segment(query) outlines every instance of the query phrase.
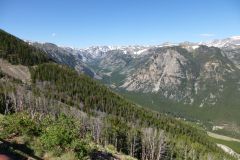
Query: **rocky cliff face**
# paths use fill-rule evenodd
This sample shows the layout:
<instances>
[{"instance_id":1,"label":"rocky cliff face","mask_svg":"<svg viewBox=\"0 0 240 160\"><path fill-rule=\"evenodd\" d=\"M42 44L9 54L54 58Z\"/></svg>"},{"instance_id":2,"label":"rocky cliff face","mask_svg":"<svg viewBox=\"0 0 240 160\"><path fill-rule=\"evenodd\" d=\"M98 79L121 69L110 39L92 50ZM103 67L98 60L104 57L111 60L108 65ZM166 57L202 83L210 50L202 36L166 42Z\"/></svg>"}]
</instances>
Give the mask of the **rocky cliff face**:
<instances>
[{"instance_id":1,"label":"rocky cliff face","mask_svg":"<svg viewBox=\"0 0 240 160\"><path fill-rule=\"evenodd\" d=\"M149 58L146 63L130 73L124 81L124 82L120 87L130 91L150 93L148 92L158 93L162 96L168 99L189 104L196 104L201 107L205 105L215 105L221 97L229 82L237 86L237 82L239 71L235 65L230 60L223 56L222 52L220 49L213 47L200 46L200 47L191 52L179 47L158 48L150 51L151 56Z\"/></svg>"},{"instance_id":2,"label":"rocky cliff face","mask_svg":"<svg viewBox=\"0 0 240 160\"><path fill-rule=\"evenodd\" d=\"M196 75L192 69L193 63L189 58L181 54L176 50L172 48L162 49L156 49L152 50L152 54L143 66L139 67L137 70L132 72L126 79L121 87L129 91L152 92L158 92L167 98L169 98L177 101L183 98L188 96L190 94L194 79L196 78Z\"/></svg>"}]
</instances>

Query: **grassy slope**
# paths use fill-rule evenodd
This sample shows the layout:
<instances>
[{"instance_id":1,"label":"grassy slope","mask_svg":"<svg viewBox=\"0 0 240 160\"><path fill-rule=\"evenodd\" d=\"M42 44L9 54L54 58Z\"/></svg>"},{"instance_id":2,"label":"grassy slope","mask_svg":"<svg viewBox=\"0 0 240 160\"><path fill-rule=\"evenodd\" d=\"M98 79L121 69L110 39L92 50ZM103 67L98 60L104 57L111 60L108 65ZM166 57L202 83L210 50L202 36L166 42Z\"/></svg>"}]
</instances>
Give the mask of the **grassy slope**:
<instances>
[{"instance_id":1,"label":"grassy slope","mask_svg":"<svg viewBox=\"0 0 240 160\"><path fill-rule=\"evenodd\" d=\"M227 146L234 150L236 153L240 154L240 142L233 141L229 141L215 138L211 138L213 142L220 144L226 145Z\"/></svg>"},{"instance_id":2,"label":"grassy slope","mask_svg":"<svg viewBox=\"0 0 240 160\"><path fill-rule=\"evenodd\" d=\"M217 134L209 132L208 133L208 134L211 138L212 141L216 143L225 145L229 147L235 151L236 153L240 154L240 140L238 139L233 138Z\"/></svg>"},{"instance_id":3,"label":"grassy slope","mask_svg":"<svg viewBox=\"0 0 240 160\"><path fill-rule=\"evenodd\" d=\"M217 134L209 132L208 133L208 134L211 138L212 141L216 143L225 145L229 147L235 151L236 153L240 154L240 141L239 139L235 139L230 137L224 136Z\"/></svg>"}]
</instances>

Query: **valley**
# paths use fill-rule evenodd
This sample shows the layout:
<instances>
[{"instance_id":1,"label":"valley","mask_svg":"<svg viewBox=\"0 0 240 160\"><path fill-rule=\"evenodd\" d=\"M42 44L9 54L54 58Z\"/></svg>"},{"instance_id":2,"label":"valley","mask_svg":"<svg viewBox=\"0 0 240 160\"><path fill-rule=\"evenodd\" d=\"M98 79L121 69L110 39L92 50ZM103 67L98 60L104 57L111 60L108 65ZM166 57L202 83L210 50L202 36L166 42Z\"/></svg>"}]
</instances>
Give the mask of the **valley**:
<instances>
[{"instance_id":1,"label":"valley","mask_svg":"<svg viewBox=\"0 0 240 160\"><path fill-rule=\"evenodd\" d=\"M54 54L51 50L45 51L55 59L67 65L66 61L70 62L73 61L79 63L71 67L82 73L87 73L78 69L79 65L87 68L93 73L88 75L97 79L102 82L110 88L134 102L152 109L191 121L199 123L204 126L207 130L239 138L240 136L239 106L240 102L236 97L240 96L240 73L239 64L240 38L236 36L229 38L207 42L195 43L187 42L176 44L169 43L160 45L150 46L99 46L82 49L77 49L65 47L59 47L55 46L54 49L59 48ZM45 50L44 44L34 43L29 44ZM213 130L213 126L224 126L219 130ZM55 56L56 52L60 57Z\"/></svg>"}]
</instances>

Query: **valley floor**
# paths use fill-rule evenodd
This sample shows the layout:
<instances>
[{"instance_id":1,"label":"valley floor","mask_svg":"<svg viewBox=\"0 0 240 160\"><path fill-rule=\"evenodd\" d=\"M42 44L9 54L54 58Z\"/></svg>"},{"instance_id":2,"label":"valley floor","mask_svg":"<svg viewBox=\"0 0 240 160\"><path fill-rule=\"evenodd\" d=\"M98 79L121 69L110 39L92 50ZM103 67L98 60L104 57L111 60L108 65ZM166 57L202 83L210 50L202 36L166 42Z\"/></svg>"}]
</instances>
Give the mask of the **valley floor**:
<instances>
[{"instance_id":1,"label":"valley floor","mask_svg":"<svg viewBox=\"0 0 240 160\"><path fill-rule=\"evenodd\" d=\"M240 159L240 140L235 138L230 137L218 134L210 132L207 132L207 133L217 145L217 146L221 148L226 152L232 155L233 155L239 159Z\"/></svg>"},{"instance_id":2,"label":"valley floor","mask_svg":"<svg viewBox=\"0 0 240 160\"><path fill-rule=\"evenodd\" d=\"M240 140L238 139L226 136L217 134L216 133L208 132L207 132L209 136L214 138L228 141L233 141L240 142Z\"/></svg>"}]
</instances>

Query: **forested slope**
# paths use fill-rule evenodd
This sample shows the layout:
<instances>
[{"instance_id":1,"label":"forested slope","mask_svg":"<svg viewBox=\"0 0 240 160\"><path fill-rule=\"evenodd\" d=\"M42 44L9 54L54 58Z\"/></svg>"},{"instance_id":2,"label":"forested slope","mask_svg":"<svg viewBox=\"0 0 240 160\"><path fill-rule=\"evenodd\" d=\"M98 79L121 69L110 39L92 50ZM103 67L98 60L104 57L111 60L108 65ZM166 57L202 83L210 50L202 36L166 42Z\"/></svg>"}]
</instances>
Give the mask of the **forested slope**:
<instances>
[{"instance_id":1,"label":"forested slope","mask_svg":"<svg viewBox=\"0 0 240 160\"><path fill-rule=\"evenodd\" d=\"M14 64L33 65L38 64L49 61L49 59L44 52L38 49L27 44L27 43L20 39L0 29L0 58L6 59L10 62Z\"/></svg>"}]
</instances>

